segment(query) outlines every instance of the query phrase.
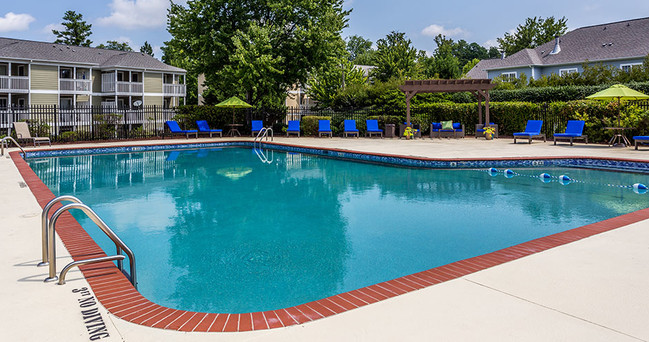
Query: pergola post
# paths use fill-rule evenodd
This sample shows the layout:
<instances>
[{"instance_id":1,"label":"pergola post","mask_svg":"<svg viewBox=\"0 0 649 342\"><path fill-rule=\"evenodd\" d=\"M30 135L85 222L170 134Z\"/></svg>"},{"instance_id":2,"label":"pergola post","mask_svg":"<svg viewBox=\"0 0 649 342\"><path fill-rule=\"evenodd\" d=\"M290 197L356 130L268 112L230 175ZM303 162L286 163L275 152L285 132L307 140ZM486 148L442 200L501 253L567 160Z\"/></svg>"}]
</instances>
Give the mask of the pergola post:
<instances>
[{"instance_id":1,"label":"pergola post","mask_svg":"<svg viewBox=\"0 0 649 342\"><path fill-rule=\"evenodd\" d=\"M410 109L410 101L414 95L416 95L417 92L415 91L411 91L413 92L406 92L406 122L407 126L411 127L410 120L411 116Z\"/></svg>"},{"instance_id":2,"label":"pergola post","mask_svg":"<svg viewBox=\"0 0 649 342\"><path fill-rule=\"evenodd\" d=\"M485 92L485 125L489 126L490 122L490 121L489 114L490 116L489 109L489 101L490 99L489 94L487 89Z\"/></svg>"}]
</instances>

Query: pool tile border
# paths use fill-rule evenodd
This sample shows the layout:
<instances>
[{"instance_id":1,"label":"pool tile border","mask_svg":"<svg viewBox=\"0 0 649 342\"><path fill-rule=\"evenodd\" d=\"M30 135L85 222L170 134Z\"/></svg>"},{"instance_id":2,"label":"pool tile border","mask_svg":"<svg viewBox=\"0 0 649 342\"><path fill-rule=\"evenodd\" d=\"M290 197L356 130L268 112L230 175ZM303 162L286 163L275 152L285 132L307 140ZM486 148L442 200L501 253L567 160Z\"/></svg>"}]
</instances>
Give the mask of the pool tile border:
<instances>
[{"instance_id":1,"label":"pool tile border","mask_svg":"<svg viewBox=\"0 0 649 342\"><path fill-rule=\"evenodd\" d=\"M451 280L533 254L644 220L649 219L649 208L537 239L486 254L462 260L445 265L293 307L269 311L238 314L192 312L164 307L150 301L137 292L127 278L110 262L81 266L81 270L94 292L96 297L110 313L126 321L151 327L188 332L229 332L262 330L278 328L305 323L334 315ZM645 164L638 169L649 171L648 163L640 160L618 160L603 158L566 157L532 158L489 158L473 160L418 158L372 153L360 153L334 149L316 149L284 144L272 144L273 148L298 152L327 155L343 158L419 167L445 167L480 167L481 162L490 162L489 167L496 165L501 167L542 166L575 166L571 160L578 159L578 167L612 168L614 164L619 169L637 171L638 164ZM57 232L73 259L80 260L90 255L101 256L106 255L71 215L67 213L60 217ZM53 194L28 165L18 152L10 152L11 158L41 207L54 198ZM215 144L174 144L175 148L188 148L238 146L252 146L246 142L223 142ZM138 152L151 149L156 150L169 149L168 145L135 146L133 150L127 146L119 147L120 151L104 149L103 153ZM49 150L46 156L65 155L61 150ZM84 150L84 154L96 149L76 149L77 153Z\"/></svg>"}]
</instances>

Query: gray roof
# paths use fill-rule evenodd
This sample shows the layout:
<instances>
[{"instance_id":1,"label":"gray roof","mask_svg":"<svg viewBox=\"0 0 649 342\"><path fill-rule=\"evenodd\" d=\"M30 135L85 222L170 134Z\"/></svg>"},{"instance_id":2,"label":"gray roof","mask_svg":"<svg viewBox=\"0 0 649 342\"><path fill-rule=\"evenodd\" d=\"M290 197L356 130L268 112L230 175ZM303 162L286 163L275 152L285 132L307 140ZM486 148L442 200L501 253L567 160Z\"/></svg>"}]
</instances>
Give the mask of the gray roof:
<instances>
[{"instance_id":1,"label":"gray roof","mask_svg":"<svg viewBox=\"0 0 649 342\"><path fill-rule=\"evenodd\" d=\"M637 57L646 57L649 53L649 18L636 19L579 28L569 32L559 38L560 52L556 54L549 54L555 48L555 40L546 43L533 49L525 49L503 59L484 60L477 64L465 77L472 78L487 78L487 70L500 69L532 65L539 66L574 64L582 63L586 61L594 62Z\"/></svg>"},{"instance_id":2,"label":"gray roof","mask_svg":"<svg viewBox=\"0 0 649 342\"><path fill-rule=\"evenodd\" d=\"M128 52L113 50L84 47L16 39L6 38L0 37L0 58L42 61L57 63L81 64L101 69L116 68L126 68L143 69L155 71L185 73L184 69L179 68L168 65L155 58L143 53L137 52Z\"/></svg>"}]
</instances>

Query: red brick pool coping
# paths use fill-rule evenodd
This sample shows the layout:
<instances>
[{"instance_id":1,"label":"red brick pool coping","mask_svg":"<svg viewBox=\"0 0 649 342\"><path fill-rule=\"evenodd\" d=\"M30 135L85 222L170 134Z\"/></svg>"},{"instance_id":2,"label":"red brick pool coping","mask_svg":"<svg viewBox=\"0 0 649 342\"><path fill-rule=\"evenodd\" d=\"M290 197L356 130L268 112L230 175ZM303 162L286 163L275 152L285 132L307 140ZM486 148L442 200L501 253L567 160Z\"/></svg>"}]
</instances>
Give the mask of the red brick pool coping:
<instances>
[{"instance_id":1,"label":"red brick pool coping","mask_svg":"<svg viewBox=\"0 0 649 342\"><path fill-rule=\"evenodd\" d=\"M229 332L263 330L301 324L330 316L460 277L533 254L644 220L649 219L649 208L533 240L503 249L377 284L288 308L269 311L238 314L192 312L164 307L150 301L140 294L112 262L99 263L80 267L96 297L110 313L126 321L151 327L189 332ZM58 219L57 232L74 261L106 255L68 212ZM41 207L45 206L55 196L40 179L17 152L10 152L11 158ZM441 159L405 157L426 160L497 160L582 158L647 162L644 160L635 160L592 157L466 158ZM395 157L404 156L322 148L317 149ZM309 147L284 144L277 144L286 146Z\"/></svg>"}]
</instances>

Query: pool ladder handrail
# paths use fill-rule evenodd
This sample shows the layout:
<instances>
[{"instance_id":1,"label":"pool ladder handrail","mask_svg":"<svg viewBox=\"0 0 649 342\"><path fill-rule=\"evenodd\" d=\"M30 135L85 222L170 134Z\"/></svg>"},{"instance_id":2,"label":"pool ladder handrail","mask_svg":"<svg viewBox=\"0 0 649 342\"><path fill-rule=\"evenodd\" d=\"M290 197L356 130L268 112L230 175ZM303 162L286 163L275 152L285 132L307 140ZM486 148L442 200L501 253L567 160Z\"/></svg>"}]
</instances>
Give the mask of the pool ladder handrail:
<instances>
[{"instance_id":1,"label":"pool ladder handrail","mask_svg":"<svg viewBox=\"0 0 649 342\"><path fill-rule=\"evenodd\" d=\"M26 152L16 140L9 136L5 137L0 140L0 156L4 156L4 153L5 145L8 150L9 146L8 141L11 141L22 151L24 160L26 157Z\"/></svg>"},{"instance_id":2,"label":"pool ladder handrail","mask_svg":"<svg viewBox=\"0 0 649 342\"><path fill-rule=\"evenodd\" d=\"M274 137L273 130L271 127L263 127L258 133L253 142L253 150L257 155L260 160L264 163L271 164L273 161L273 153L269 159L268 154L261 149L262 145L262 140L265 138L268 142L268 134L270 131L270 137L272 142ZM257 148L257 143L259 144Z\"/></svg>"},{"instance_id":3,"label":"pool ladder handrail","mask_svg":"<svg viewBox=\"0 0 649 342\"><path fill-rule=\"evenodd\" d=\"M55 227L58 220L61 215L66 212L73 209L79 209L99 227L116 245L117 254L112 256L94 258L82 260L74 261L65 266L61 272L62 279L58 284L65 284L65 276L70 268L87 264L116 260L118 269L123 273L123 259L122 251L128 256L130 268L130 281L137 290L137 286L136 263L134 253L92 209L83 203L70 203L56 210L49 221L47 235L47 260L49 267L49 272L48 277L43 281L50 282L60 279L56 275ZM65 199L56 198L48 203L49 206L48 211L54 203L59 202L63 200L72 201L69 197Z\"/></svg>"}]
</instances>

